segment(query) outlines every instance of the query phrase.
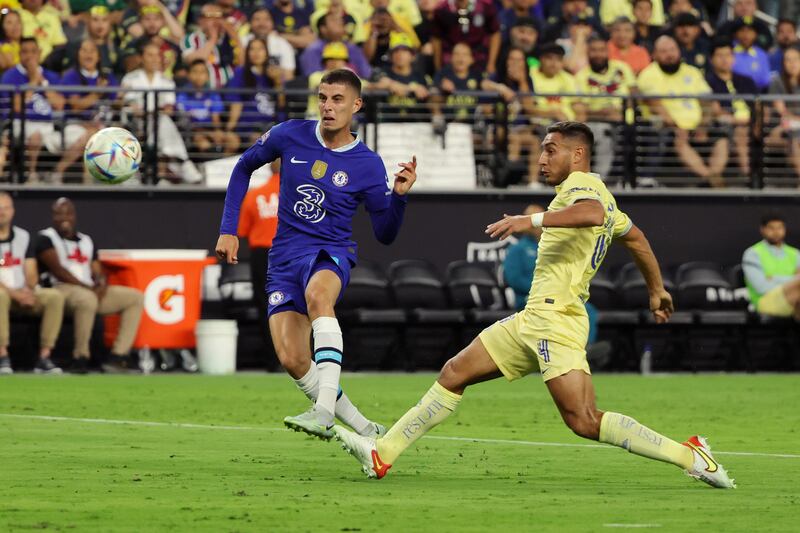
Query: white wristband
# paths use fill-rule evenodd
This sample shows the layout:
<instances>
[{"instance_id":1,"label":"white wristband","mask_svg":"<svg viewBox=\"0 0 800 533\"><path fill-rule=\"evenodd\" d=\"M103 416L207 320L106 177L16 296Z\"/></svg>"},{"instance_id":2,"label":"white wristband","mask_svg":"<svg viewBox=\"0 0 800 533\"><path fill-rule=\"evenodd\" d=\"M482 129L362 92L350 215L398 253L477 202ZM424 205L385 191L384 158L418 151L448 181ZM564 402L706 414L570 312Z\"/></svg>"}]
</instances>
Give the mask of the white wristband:
<instances>
[{"instance_id":1,"label":"white wristband","mask_svg":"<svg viewBox=\"0 0 800 533\"><path fill-rule=\"evenodd\" d=\"M545 212L539 212L532 215L531 216L531 221L534 228L541 228L543 225L543 219Z\"/></svg>"}]
</instances>

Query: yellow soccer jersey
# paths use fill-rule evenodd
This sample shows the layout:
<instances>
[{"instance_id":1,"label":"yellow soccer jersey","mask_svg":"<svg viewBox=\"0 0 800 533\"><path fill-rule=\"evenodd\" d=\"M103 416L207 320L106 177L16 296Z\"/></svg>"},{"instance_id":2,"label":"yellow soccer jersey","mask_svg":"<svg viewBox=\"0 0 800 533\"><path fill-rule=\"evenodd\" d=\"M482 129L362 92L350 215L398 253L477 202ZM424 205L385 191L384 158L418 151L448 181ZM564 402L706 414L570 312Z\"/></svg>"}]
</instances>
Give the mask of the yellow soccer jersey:
<instances>
[{"instance_id":1,"label":"yellow soccer jersey","mask_svg":"<svg viewBox=\"0 0 800 533\"><path fill-rule=\"evenodd\" d=\"M625 235L633 225L630 218L617 208L615 199L597 175L583 172L574 172L556 188L556 196L548 206L548 212L563 209L580 200L598 200L606 212L603 226L583 228L544 228L539 244L534 280L529 295L526 308L538 311L556 310L561 311L577 307L581 309L589 297L589 284L602 262L614 238Z\"/></svg>"},{"instance_id":2,"label":"yellow soccer jersey","mask_svg":"<svg viewBox=\"0 0 800 533\"><path fill-rule=\"evenodd\" d=\"M574 77L566 71L562 71L552 78L548 78L541 72L539 67L532 67L530 71L531 76L536 93L550 95L536 97L536 106L545 110L552 110L560 107L562 111L570 121L575 118L575 113L572 107L572 97L567 97L557 96L560 94L574 94L578 93L576 82ZM548 120L547 122L548 126L552 121Z\"/></svg>"},{"instance_id":3,"label":"yellow soccer jersey","mask_svg":"<svg viewBox=\"0 0 800 533\"><path fill-rule=\"evenodd\" d=\"M604 94L620 96L628 96L632 87L636 85L636 78L630 66L621 61L611 59L608 63L608 70L602 74L596 73L588 66L582 69L575 76L579 92L587 94L598 95ZM586 100L587 107L592 111L597 111L609 107L622 108L622 98L592 98Z\"/></svg>"},{"instance_id":4,"label":"yellow soccer jersey","mask_svg":"<svg viewBox=\"0 0 800 533\"><path fill-rule=\"evenodd\" d=\"M672 96L710 94L711 90L702 72L696 67L683 63L675 74L669 75L664 73L655 61L644 69L639 75L637 82L639 90L642 95L667 95ZM692 130L698 127L702 119L703 113L700 101L694 98L669 98L661 100L661 104L679 128L687 130ZM642 114L645 119L650 118L651 112L647 106L642 105Z\"/></svg>"}]
</instances>

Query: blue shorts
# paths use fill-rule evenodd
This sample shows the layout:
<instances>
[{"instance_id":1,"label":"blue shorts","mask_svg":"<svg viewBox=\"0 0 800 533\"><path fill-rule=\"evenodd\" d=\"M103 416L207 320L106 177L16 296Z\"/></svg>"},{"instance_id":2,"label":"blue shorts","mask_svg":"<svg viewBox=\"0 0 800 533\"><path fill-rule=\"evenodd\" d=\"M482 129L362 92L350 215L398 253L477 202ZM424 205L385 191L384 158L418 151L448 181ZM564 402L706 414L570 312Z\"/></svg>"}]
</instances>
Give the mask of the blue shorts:
<instances>
[{"instance_id":1,"label":"blue shorts","mask_svg":"<svg viewBox=\"0 0 800 533\"><path fill-rule=\"evenodd\" d=\"M305 298L305 290L310 279L317 272L323 270L329 270L333 272L340 278L342 286L337 303L349 282L351 265L348 259L334 256L322 250L281 264L269 263L266 289L268 297L268 306L267 313L268 317L274 314L285 311L294 311L304 315L309 314Z\"/></svg>"}]
</instances>

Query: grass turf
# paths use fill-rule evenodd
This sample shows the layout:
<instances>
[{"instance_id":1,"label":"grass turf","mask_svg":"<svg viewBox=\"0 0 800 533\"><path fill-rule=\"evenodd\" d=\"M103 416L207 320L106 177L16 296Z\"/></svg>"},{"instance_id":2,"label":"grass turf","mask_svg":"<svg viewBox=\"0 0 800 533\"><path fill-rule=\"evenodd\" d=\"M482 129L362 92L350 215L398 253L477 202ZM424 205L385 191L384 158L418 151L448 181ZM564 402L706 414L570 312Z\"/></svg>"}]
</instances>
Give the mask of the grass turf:
<instances>
[{"instance_id":1,"label":"grass turf","mask_svg":"<svg viewBox=\"0 0 800 533\"><path fill-rule=\"evenodd\" d=\"M715 490L684 476L677 468L607 448L570 447L432 439L422 439L400 459L384 481L366 480L354 460L333 443L325 443L282 429L281 419L308 406L287 376L251 374L219 378L187 375L123 376L12 376L0 380L0 413L25 417L0 416L0 531L39 529L90 531L475 531L485 530L604 531L623 525L648 526L663 531L797 531L800 527L800 457L717 455L740 484L737 491ZM663 377L596 376L599 406L629 414L660 432L681 440L696 432L708 436L715 451L800 454L796 375L716 375ZM539 378L530 377L511 384L499 380L470 388L459 410L430 435L447 436L586 444L563 426ZM344 375L344 387L367 415L386 423L397 418L430 387L433 374L401 375ZM226 425L227 429L37 419L42 416Z\"/></svg>"}]
</instances>

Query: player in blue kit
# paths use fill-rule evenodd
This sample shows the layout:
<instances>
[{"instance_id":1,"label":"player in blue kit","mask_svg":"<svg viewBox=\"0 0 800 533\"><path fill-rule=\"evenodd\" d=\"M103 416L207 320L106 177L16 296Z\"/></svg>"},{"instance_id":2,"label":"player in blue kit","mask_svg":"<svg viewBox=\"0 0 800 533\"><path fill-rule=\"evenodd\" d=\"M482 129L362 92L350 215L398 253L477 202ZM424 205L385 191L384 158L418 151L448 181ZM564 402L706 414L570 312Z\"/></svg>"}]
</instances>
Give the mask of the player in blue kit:
<instances>
[{"instance_id":1,"label":"player in blue kit","mask_svg":"<svg viewBox=\"0 0 800 533\"><path fill-rule=\"evenodd\" d=\"M373 436L385 432L384 427L370 421L360 413L339 387L343 348L342 333L333 309L348 283L351 268L356 262L356 244L352 239L352 218L362 201L370 215L375 236L381 243L390 244L396 237L402 223L408 193L416 179L416 158L401 164L392 186L380 157L363 144L350 129L353 115L362 108L361 81L350 70L340 69L327 73L321 80L318 93L320 121L291 120L273 127L242 155L234 168L228 187L216 253L220 259L236 264L238 249L237 227L240 209L252 172L268 163L281 158L278 228L270 254L267 281L269 328L279 360L298 386L316 405L302 414L285 418L284 422L288 427L327 439L333 436L331 429L336 416L360 434ZM313 334L313 361L308 341Z\"/></svg>"}]
</instances>

